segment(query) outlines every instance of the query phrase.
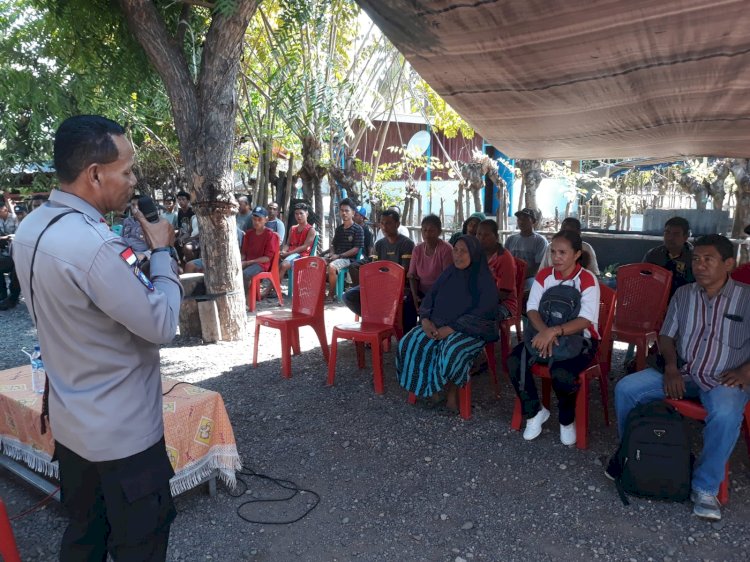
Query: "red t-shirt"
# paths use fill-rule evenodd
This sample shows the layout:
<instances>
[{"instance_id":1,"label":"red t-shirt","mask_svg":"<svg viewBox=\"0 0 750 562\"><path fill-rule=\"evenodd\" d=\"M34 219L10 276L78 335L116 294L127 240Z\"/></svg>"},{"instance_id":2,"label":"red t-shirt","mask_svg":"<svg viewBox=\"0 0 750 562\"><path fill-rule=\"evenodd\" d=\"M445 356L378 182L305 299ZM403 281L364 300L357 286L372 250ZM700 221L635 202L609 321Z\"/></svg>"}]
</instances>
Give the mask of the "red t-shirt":
<instances>
[{"instance_id":1,"label":"red t-shirt","mask_svg":"<svg viewBox=\"0 0 750 562\"><path fill-rule=\"evenodd\" d=\"M288 248L291 250L304 244L307 238L308 233L313 226L309 222L301 232L298 225L292 226L288 239ZM300 257L308 257L310 253L311 248L300 253Z\"/></svg>"},{"instance_id":2,"label":"red t-shirt","mask_svg":"<svg viewBox=\"0 0 750 562\"><path fill-rule=\"evenodd\" d=\"M243 261L255 259L266 255L272 261L279 250L279 238L274 232L266 227L260 236L251 228L246 231L243 240L241 255ZM264 271L269 271L273 261L259 264Z\"/></svg>"},{"instance_id":3,"label":"red t-shirt","mask_svg":"<svg viewBox=\"0 0 750 562\"><path fill-rule=\"evenodd\" d=\"M518 298L516 284L516 266L514 257L508 250L504 250L502 254L494 253L488 260L488 264L496 283L498 290L508 291L511 294L502 302L514 317L517 313L518 309Z\"/></svg>"}]
</instances>

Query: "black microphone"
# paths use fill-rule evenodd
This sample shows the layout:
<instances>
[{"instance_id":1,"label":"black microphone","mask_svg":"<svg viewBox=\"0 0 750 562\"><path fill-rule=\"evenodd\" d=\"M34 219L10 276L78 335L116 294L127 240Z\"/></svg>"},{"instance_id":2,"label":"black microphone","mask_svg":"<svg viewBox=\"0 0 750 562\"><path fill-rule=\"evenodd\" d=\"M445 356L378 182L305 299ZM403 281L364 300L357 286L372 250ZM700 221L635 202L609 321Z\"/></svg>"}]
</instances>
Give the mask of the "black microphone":
<instances>
[{"instance_id":1,"label":"black microphone","mask_svg":"<svg viewBox=\"0 0 750 562\"><path fill-rule=\"evenodd\" d=\"M158 210L152 198L144 195L138 198L138 208L143 214L148 222L154 223L158 223L160 219L159 218Z\"/></svg>"}]
</instances>

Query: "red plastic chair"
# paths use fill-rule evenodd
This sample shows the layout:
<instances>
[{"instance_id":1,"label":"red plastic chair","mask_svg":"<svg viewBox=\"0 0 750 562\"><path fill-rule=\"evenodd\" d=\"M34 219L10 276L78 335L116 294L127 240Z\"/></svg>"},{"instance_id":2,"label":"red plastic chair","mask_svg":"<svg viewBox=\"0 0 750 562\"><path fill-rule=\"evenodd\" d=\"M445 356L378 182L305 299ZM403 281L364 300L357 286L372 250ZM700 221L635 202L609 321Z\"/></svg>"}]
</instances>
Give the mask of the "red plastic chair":
<instances>
[{"instance_id":1,"label":"red plastic chair","mask_svg":"<svg viewBox=\"0 0 750 562\"><path fill-rule=\"evenodd\" d=\"M5 505L0 498L0 560L7 562L21 562L21 561L10 522Z\"/></svg>"},{"instance_id":2,"label":"red plastic chair","mask_svg":"<svg viewBox=\"0 0 750 562\"><path fill-rule=\"evenodd\" d=\"M280 330L282 351L282 377L291 378L291 360L290 347L295 355L300 355L299 328L303 326L311 326L319 339L325 360L329 361L329 351L325 331L324 308L324 299L327 275L326 261L318 257L309 257L296 260L293 275L296 288L292 298L292 311L279 311L259 313L256 317L254 349L253 356L253 367L257 367L257 361L260 326Z\"/></svg>"},{"instance_id":3,"label":"red plastic chair","mask_svg":"<svg viewBox=\"0 0 750 562\"><path fill-rule=\"evenodd\" d=\"M262 300L260 288L260 281L266 278L270 280L277 295L279 306L283 306L283 295L281 289L279 266L279 260L280 250L277 250L271 260L271 269L267 272L262 272L254 276L248 289L248 293L247 300L250 311L254 313L256 306L256 300Z\"/></svg>"},{"instance_id":4,"label":"red plastic chair","mask_svg":"<svg viewBox=\"0 0 750 562\"><path fill-rule=\"evenodd\" d=\"M360 369L364 368L364 344L369 343L372 351L375 393L384 394L382 358L382 343L394 335L398 340L402 335L398 320L399 316L398 312L402 304L405 281L405 269L398 264L384 261L376 261L360 267L361 322L337 325L333 328L327 385L334 385L335 377L338 339L354 340L356 346L357 360Z\"/></svg>"},{"instance_id":5,"label":"red plastic chair","mask_svg":"<svg viewBox=\"0 0 750 562\"><path fill-rule=\"evenodd\" d=\"M731 274L732 279L741 283L750 284L750 263L746 263L735 268Z\"/></svg>"},{"instance_id":6,"label":"red plastic chair","mask_svg":"<svg viewBox=\"0 0 750 562\"><path fill-rule=\"evenodd\" d=\"M671 405L684 416L693 419L704 421L708 413L698 399L684 399L680 400L668 399L664 401ZM725 477L720 486L718 499L721 504L726 504L729 499L729 463L727 463L725 471ZM750 453L750 403L748 403L745 408L742 426L749 455Z\"/></svg>"},{"instance_id":7,"label":"red plastic chair","mask_svg":"<svg viewBox=\"0 0 750 562\"><path fill-rule=\"evenodd\" d=\"M612 339L636 345L636 369L643 370L646 366L646 358L649 346L657 341L658 333L666 313L672 281L672 273L664 268L650 263L636 263L619 267L617 271L617 291L618 295Z\"/></svg>"},{"instance_id":8,"label":"red plastic chair","mask_svg":"<svg viewBox=\"0 0 750 562\"><path fill-rule=\"evenodd\" d=\"M601 333L601 339L597 352L590 365L583 371L579 375L580 388L577 394L575 418L577 438L576 447L580 449L588 449L589 389L590 379L598 378L600 387L605 424L609 426L608 399L608 382L607 377L611 355L612 339L612 327L617 295L612 289L600 283L600 299L599 326ZM543 388L542 403L549 409L551 390L551 378L549 370L545 365L536 364L531 367L532 374L542 378ZM522 419L522 407L520 399L516 397L511 426L515 430L520 430Z\"/></svg>"},{"instance_id":9,"label":"red plastic chair","mask_svg":"<svg viewBox=\"0 0 750 562\"><path fill-rule=\"evenodd\" d=\"M519 342L523 340L522 326L522 303L526 277L527 264L524 260L514 257L516 265L517 312L516 315L505 320L501 323L500 328L501 356L503 369L508 372L507 360L512 350L511 337L510 328L515 325L517 340Z\"/></svg>"}]
</instances>

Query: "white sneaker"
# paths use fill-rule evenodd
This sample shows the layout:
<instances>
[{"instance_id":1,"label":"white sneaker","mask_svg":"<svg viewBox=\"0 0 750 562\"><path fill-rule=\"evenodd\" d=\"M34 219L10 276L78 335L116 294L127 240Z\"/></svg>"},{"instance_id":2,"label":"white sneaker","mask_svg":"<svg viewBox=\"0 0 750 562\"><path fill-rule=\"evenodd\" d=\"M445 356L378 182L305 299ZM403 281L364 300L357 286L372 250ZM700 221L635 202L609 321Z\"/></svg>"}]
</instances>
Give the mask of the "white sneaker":
<instances>
[{"instance_id":1,"label":"white sneaker","mask_svg":"<svg viewBox=\"0 0 750 562\"><path fill-rule=\"evenodd\" d=\"M523 434L523 438L530 441L538 437L542 431L542 425L547 421L550 416L549 410L542 406L539 412L534 417L527 420Z\"/></svg>"},{"instance_id":2,"label":"white sneaker","mask_svg":"<svg viewBox=\"0 0 750 562\"><path fill-rule=\"evenodd\" d=\"M563 445L574 445L577 440L575 422L568 425L560 425L560 439Z\"/></svg>"}]
</instances>

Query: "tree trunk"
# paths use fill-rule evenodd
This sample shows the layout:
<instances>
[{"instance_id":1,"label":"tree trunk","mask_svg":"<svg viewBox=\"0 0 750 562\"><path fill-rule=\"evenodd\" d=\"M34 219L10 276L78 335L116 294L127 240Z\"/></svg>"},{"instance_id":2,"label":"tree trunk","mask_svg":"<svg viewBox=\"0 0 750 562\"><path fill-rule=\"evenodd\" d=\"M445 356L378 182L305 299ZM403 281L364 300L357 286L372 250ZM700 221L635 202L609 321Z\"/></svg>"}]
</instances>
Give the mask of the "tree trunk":
<instances>
[{"instance_id":1,"label":"tree trunk","mask_svg":"<svg viewBox=\"0 0 750 562\"><path fill-rule=\"evenodd\" d=\"M189 188L194 196L194 206L201 232L201 248L206 269L205 280L207 293L219 295L216 300L223 340L240 340L246 333L246 310L234 216L237 206L233 194L233 175L232 168L236 111L236 79L244 34L257 5L257 0L239 0L230 14L214 12L204 41L200 70L195 83L180 44L171 37L161 16L150 0L118 0L130 30L144 49L149 59L163 80L169 98Z\"/></svg>"},{"instance_id":2,"label":"tree trunk","mask_svg":"<svg viewBox=\"0 0 750 562\"><path fill-rule=\"evenodd\" d=\"M746 159L733 159L730 164L730 168L735 180L737 191L735 210L731 238L740 238L745 226L750 224L750 160Z\"/></svg>"},{"instance_id":3,"label":"tree trunk","mask_svg":"<svg viewBox=\"0 0 750 562\"><path fill-rule=\"evenodd\" d=\"M532 209L538 209L536 199L536 192L542 180L541 165L541 160L517 160L516 165L521 171L523 175L523 184L525 188L525 206Z\"/></svg>"},{"instance_id":4,"label":"tree trunk","mask_svg":"<svg viewBox=\"0 0 750 562\"><path fill-rule=\"evenodd\" d=\"M294 154L290 153L289 157L289 161L286 179L286 184L285 195L282 208L284 213L288 216L290 212L289 208L292 195L292 190L294 189L295 179L295 175L293 174L294 164ZM296 197L296 194L293 195Z\"/></svg>"},{"instance_id":5,"label":"tree trunk","mask_svg":"<svg viewBox=\"0 0 750 562\"><path fill-rule=\"evenodd\" d=\"M475 190L471 189L474 203L475 211L477 212L481 212L482 210L482 205L479 190Z\"/></svg>"},{"instance_id":6,"label":"tree trunk","mask_svg":"<svg viewBox=\"0 0 750 562\"><path fill-rule=\"evenodd\" d=\"M459 230L462 226L464 221L464 212L463 208L464 194L464 190L463 183L459 181L458 192L458 196L456 209L457 217L456 225Z\"/></svg>"}]
</instances>

